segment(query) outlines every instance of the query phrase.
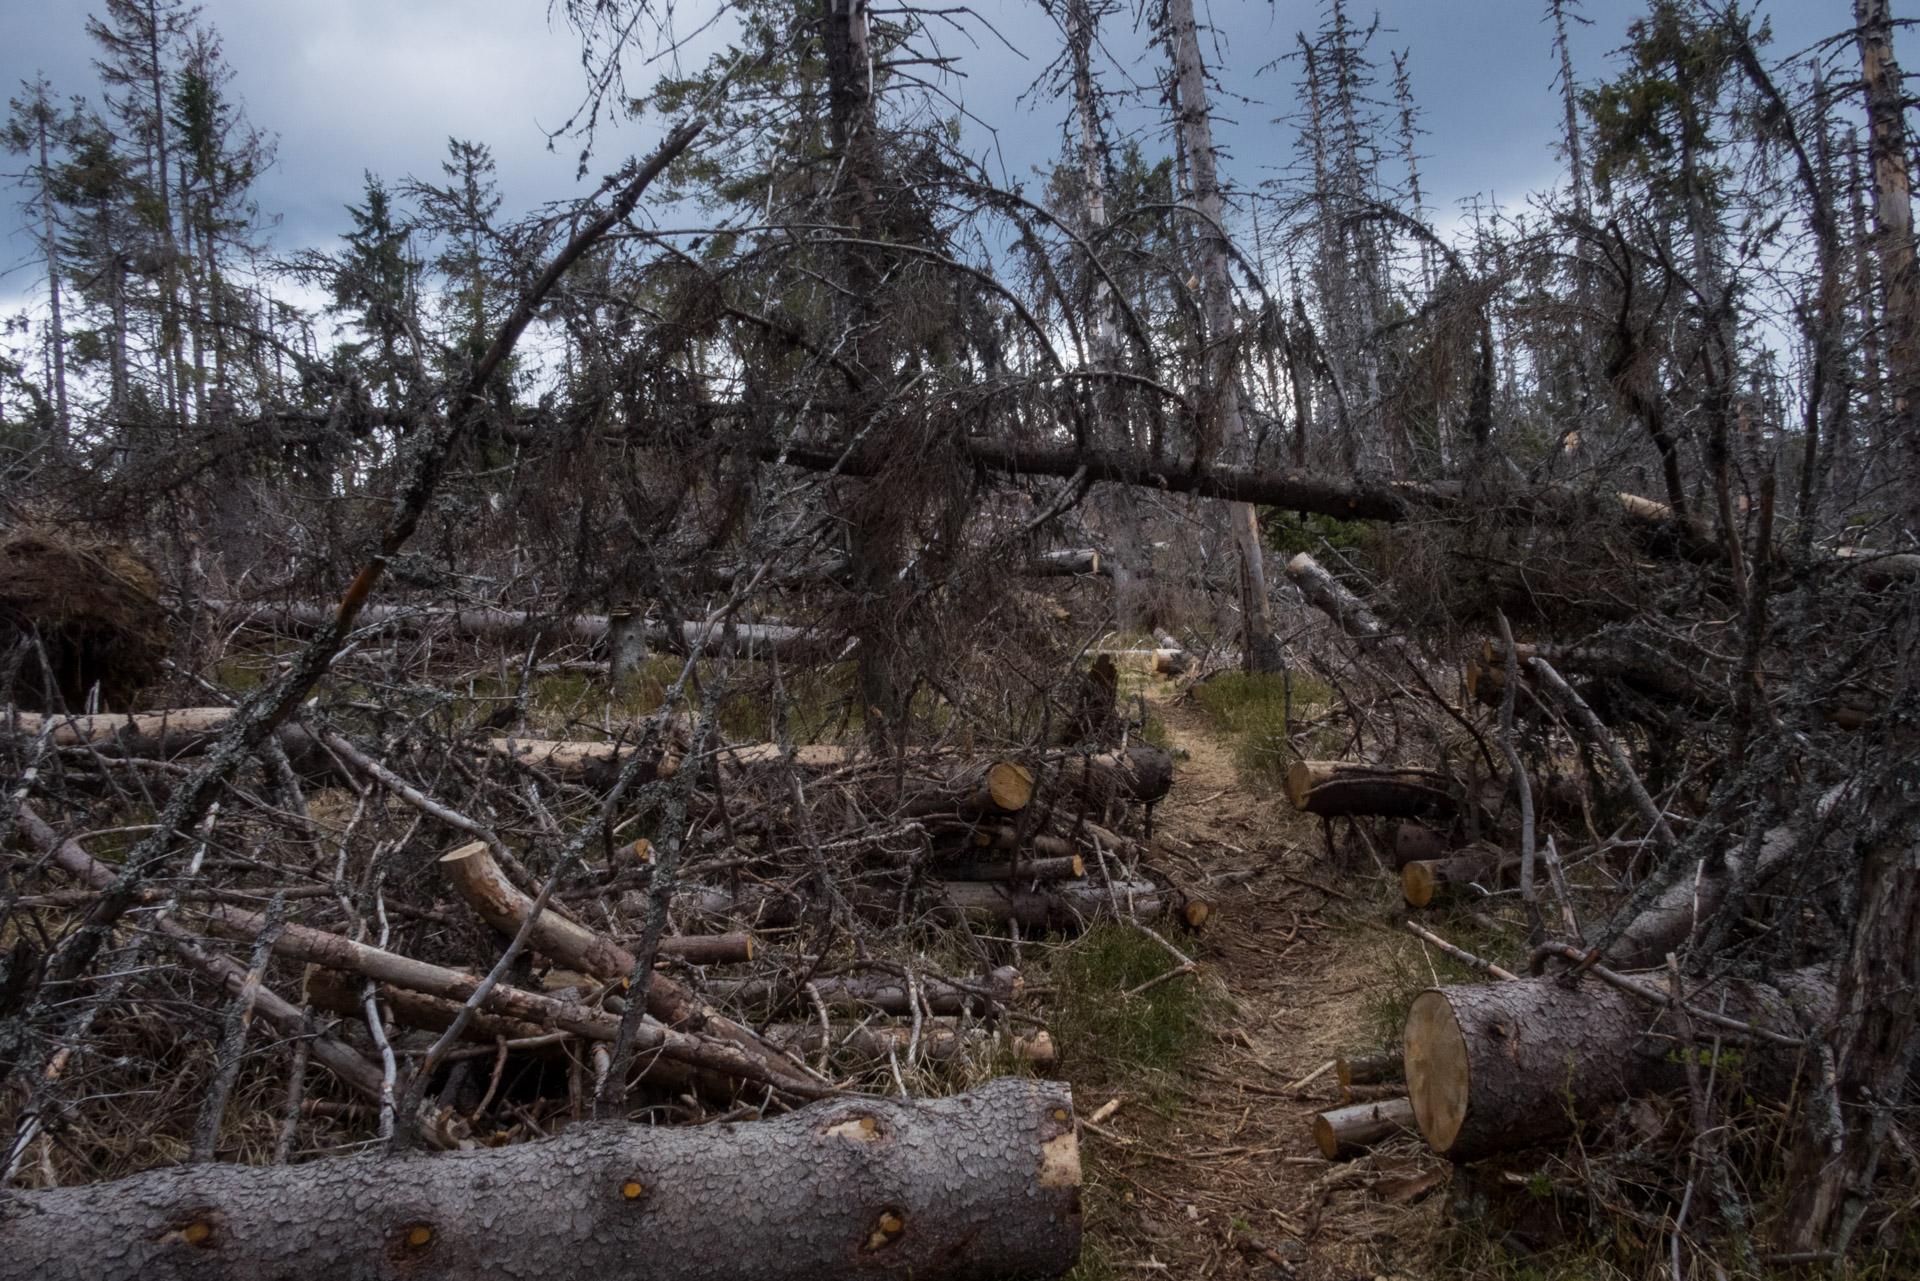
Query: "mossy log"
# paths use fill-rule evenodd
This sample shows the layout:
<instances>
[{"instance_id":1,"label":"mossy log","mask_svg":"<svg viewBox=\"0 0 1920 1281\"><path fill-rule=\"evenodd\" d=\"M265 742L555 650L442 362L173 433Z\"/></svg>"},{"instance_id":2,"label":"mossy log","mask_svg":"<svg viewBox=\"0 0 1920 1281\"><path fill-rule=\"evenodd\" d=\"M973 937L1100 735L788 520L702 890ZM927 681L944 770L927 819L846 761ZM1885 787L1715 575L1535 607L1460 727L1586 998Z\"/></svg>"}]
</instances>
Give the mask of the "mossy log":
<instances>
[{"instance_id":1,"label":"mossy log","mask_svg":"<svg viewBox=\"0 0 1920 1281\"><path fill-rule=\"evenodd\" d=\"M187 1165L81 1187L0 1194L0 1281L152 1281L215 1277L270 1281L353 1281L360 1278L529 1276L580 1281L839 1281L843 1278L1057 1277L1075 1266L1081 1238L1080 1173L1070 1090L1063 1084L1005 1077L966 1094L937 1100L844 1099L824 1102L772 1121L692 1127L582 1124L551 1140L437 1156L339 1159L294 1166Z\"/></svg>"}]
</instances>

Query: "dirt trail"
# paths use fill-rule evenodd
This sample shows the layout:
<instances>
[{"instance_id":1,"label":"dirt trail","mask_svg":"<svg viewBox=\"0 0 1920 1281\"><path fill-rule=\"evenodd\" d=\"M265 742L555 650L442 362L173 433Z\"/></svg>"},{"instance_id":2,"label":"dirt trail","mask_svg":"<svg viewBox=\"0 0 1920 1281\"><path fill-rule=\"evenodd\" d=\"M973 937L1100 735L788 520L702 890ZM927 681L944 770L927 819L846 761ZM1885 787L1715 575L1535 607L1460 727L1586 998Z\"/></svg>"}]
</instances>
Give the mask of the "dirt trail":
<instances>
[{"instance_id":1,"label":"dirt trail","mask_svg":"<svg viewBox=\"0 0 1920 1281\"><path fill-rule=\"evenodd\" d=\"M1350 913L1378 919L1377 910L1360 902L1376 890L1327 865L1318 823L1240 785L1228 742L1193 700L1176 695L1153 702L1174 747L1190 754L1176 765L1175 786L1155 817L1160 865L1188 885L1224 874L1254 872L1252 878L1206 889L1217 910L1202 933L1198 959L1234 1002L1211 1047L1187 1068L1189 1097L1171 1120L1125 1104L1106 1126L1132 1143L1088 1135L1089 1171L1101 1186L1100 1209L1090 1220L1092 1275L1350 1278L1415 1277L1442 1188L1439 1162L1413 1137L1394 1140L1355 1162L1327 1162L1311 1140L1311 1117L1337 1102L1338 1086L1330 1070L1298 1095L1286 1089L1338 1053L1371 1048L1364 1005L1384 977L1383 936L1350 923ZM1241 1247L1254 1236L1287 1261L1284 1267ZM1108 1099L1087 1096L1078 1103L1088 1116Z\"/></svg>"}]
</instances>

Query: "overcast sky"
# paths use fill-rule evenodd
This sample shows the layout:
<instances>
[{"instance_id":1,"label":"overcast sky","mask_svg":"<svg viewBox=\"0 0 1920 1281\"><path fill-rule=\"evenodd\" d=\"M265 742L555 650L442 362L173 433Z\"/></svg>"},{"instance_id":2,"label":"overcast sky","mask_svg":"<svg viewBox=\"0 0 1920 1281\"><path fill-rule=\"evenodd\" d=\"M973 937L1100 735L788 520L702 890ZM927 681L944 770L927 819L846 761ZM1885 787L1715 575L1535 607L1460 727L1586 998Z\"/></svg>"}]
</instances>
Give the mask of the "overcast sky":
<instances>
[{"instance_id":1,"label":"overcast sky","mask_svg":"<svg viewBox=\"0 0 1920 1281\"><path fill-rule=\"evenodd\" d=\"M257 186L263 208L281 219L273 237L279 250L334 244L368 169L391 181L409 174L434 177L449 135L488 143L495 149L508 212L575 193L574 144L548 150L546 132L564 120L579 100L583 80L574 33L547 20L545 0L205 0L203 18L219 30L236 77L231 87L256 125L278 137L278 162ZM1542 21L1545 0L1381 0L1375 53L1386 71L1388 50L1409 49L1414 93L1424 113L1422 176L1431 204L1444 210L1479 192L1511 204L1555 180L1552 149L1560 121L1550 26ZM942 41L968 74L951 91L988 129L972 125L971 147L1017 181L1058 154L1062 103L1016 99L1059 49L1058 34L1038 6L1021 0L975 0L975 8L1025 59L985 31ZM1293 33L1319 23L1319 0L1201 0L1201 12L1215 27L1225 99L1219 103L1229 178L1244 186L1259 182L1290 158L1293 131L1271 120L1292 110L1293 69L1254 74L1293 47ZM10 0L0 77L12 95L21 80L43 71L59 93L97 97L84 0ZM1774 20L1776 56L1798 51L1850 23L1851 0L1776 0L1760 8ZM1590 24L1575 31L1576 76L1587 83L1602 77L1640 4L1631 0L1585 0ZM1109 82L1150 82L1158 61L1126 18L1109 27ZM31 286L31 252L9 198L0 297L17 300ZM625 151L645 149L654 130L631 127L600 141L606 169ZM1362 22L1377 9L1357 2L1351 12ZM681 0L682 23L704 0Z\"/></svg>"}]
</instances>

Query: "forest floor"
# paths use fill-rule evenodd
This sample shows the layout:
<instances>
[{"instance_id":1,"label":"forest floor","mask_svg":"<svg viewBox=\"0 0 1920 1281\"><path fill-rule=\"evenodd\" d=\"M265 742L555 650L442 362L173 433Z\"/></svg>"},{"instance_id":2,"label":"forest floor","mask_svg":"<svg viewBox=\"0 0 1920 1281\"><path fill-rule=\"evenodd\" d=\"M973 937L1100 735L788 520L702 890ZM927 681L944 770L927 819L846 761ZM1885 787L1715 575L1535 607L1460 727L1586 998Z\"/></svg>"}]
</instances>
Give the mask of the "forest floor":
<instances>
[{"instance_id":1,"label":"forest floor","mask_svg":"<svg viewBox=\"0 0 1920 1281\"><path fill-rule=\"evenodd\" d=\"M1140 1098L1079 1081L1078 1109L1087 1118L1119 1094L1122 1106L1082 1143L1088 1182L1087 1246L1077 1279L1159 1274L1177 1277L1409 1278L1426 1276L1439 1248L1448 1167L1412 1135L1390 1140L1354 1160L1327 1161L1311 1138L1312 1116L1338 1104L1339 1086L1331 1069L1300 1089L1289 1088L1336 1056L1379 1049L1404 990L1422 985L1406 967L1410 949L1395 934L1397 892L1361 842L1357 862L1331 858L1318 820L1295 812L1278 790L1244 779L1230 739L1194 697L1164 689L1148 701L1177 757L1174 787L1154 818L1159 869L1188 885L1208 885L1215 910L1202 930L1189 936L1204 982L1226 998L1210 1005L1210 1044L1186 1056L1175 1085Z\"/></svg>"}]
</instances>

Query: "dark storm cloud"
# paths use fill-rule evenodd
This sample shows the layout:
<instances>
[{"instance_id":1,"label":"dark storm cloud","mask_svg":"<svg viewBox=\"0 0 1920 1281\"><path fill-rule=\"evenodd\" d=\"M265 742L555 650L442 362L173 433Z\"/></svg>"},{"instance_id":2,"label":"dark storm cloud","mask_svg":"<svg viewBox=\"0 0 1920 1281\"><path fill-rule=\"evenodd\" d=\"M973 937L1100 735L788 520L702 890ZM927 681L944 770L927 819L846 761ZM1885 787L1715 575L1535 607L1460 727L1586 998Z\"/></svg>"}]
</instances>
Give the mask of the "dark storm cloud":
<instances>
[{"instance_id":1,"label":"dark storm cloud","mask_svg":"<svg viewBox=\"0 0 1920 1281\"><path fill-rule=\"evenodd\" d=\"M330 243L347 223L341 207L358 199L364 174L434 177L449 135L491 144L510 211L574 193L575 146L564 141L550 151L545 133L575 108L583 83L574 33L548 24L543 0L207 0L202 17L220 30L237 77L231 87L258 126L279 136L278 165L258 185L262 207L282 219L274 240L281 249ZM1381 70L1380 97L1390 96L1388 50L1410 49L1414 92L1423 111L1422 176L1431 206L1443 216L1475 193L1491 193L1510 205L1555 180L1559 168L1552 149L1561 121L1550 27L1542 21L1543 0L1383 0L1374 48ZM948 85L955 99L996 132L976 128L971 145L996 171L1021 182L1058 153L1063 104L1044 101L1018 108L1015 100L1058 50L1058 32L1037 5L1016 0L982 0L977 10L1025 59L986 30L940 37L970 74ZM1225 0L1209 7L1223 66L1221 113L1229 177L1244 187L1272 178L1293 160L1293 128L1272 120L1292 113L1295 64L1255 73L1294 48L1294 31L1319 23L1319 4ZM13 2L0 67L9 94L21 80L43 70L59 91L97 96L84 27L87 4ZM1601 77L1640 3L1591 0L1582 9L1593 25L1575 29L1576 73L1587 82ZM1848 0L1802 0L1768 6L1776 28L1775 55L1796 51L1849 24ZM1107 43L1121 65L1109 82L1152 85L1160 58L1124 18L1114 21ZM1166 151L1146 102L1122 113L1123 123L1143 129L1150 154ZM653 130L632 129L603 140L602 158L645 145ZM9 239L4 261L16 263L32 249L17 235ZM14 272L0 287L13 296L28 283ZM1356 3L1355 20L1370 21L1373 9Z\"/></svg>"}]
</instances>

